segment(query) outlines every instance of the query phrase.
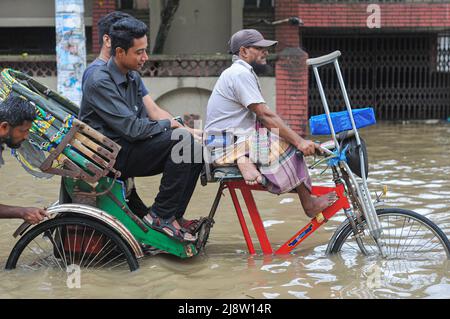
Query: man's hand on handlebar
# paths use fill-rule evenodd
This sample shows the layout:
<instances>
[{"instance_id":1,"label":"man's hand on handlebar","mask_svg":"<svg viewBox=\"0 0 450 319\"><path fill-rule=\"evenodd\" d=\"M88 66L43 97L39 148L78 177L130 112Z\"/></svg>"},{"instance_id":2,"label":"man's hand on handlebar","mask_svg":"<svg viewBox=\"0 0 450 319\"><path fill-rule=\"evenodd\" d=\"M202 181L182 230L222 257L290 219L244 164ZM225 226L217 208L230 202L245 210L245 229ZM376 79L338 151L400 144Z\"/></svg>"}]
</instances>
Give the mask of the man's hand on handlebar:
<instances>
[{"instance_id":1,"label":"man's hand on handlebar","mask_svg":"<svg viewBox=\"0 0 450 319\"><path fill-rule=\"evenodd\" d=\"M316 154L321 155L324 153L323 152L319 145L309 140L303 140L297 145L297 149L301 152L302 152L304 156L310 156Z\"/></svg>"}]
</instances>

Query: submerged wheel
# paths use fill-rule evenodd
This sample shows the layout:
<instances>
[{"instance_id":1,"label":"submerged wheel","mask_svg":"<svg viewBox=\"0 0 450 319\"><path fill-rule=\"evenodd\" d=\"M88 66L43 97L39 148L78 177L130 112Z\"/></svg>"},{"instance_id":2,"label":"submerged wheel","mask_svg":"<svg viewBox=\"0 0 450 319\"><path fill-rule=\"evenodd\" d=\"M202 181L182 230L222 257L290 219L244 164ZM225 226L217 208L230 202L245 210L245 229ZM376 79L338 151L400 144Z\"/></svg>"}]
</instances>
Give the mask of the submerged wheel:
<instances>
[{"instance_id":1,"label":"submerged wheel","mask_svg":"<svg viewBox=\"0 0 450 319\"><path fill-rule=\"evenodd\" d=\"M449 240L443 231L429 219L415 212L406 209L381 209L376 211L379 218L382 229L382 234L380 240L381 246L388 258L401 259L414 259L441 260L450 259L450 244ZM329 250L332 253L338 253L344 256L349 254L352 255L363 254L354 236L350 224L347 224L342 230ZM368 255L379 255L380 252L366 225L364 220L364 232L360 238L364 249Z\"/></svg>"},{"instance_id":2,"label":"submerged wheel","mask_svg":"<svg viewBox=\"0 0 450 319\"><path fill-rule=\"evenodd\" d=\"M35 270L46 268L52 268L66 272L69 266L76 265L85 270L94 268L111 269L129 267L130 271L137 270L139 266L135 255L129 246L118 233L106 226L94 220L83 217L61 217L46 221L33 228L23 235L13 248L7 261L5 269L21 268Z\"/></svg>"}]
</instances>

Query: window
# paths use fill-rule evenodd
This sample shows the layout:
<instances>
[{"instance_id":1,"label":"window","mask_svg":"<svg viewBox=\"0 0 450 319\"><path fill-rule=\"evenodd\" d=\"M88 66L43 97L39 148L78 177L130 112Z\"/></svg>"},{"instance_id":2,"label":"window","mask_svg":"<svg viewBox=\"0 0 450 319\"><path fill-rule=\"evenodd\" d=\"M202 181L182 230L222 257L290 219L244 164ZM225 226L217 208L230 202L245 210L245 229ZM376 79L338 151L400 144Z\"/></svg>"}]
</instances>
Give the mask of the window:
<instances>
[{"instance_id":1,"label":"window","mask_svg":"<svg viewBox=\"0 0 450 319\"><path fill-rule=\"evenodd\" d=\"M439 72L450 72L450 34L439 34L437 40L437 59L436 64L438 73Z\"/></svg>"},{"instance_id":2,"label":"window","mask_svg":"<svg viewBox=\"0 0 450 319\"><path fill-rule=\"evenodd\" d=\"M254 8L269 8L274 7L274 0L245 0L244 5L245 8L253 7Z\"/></svg>"}]
</instances>

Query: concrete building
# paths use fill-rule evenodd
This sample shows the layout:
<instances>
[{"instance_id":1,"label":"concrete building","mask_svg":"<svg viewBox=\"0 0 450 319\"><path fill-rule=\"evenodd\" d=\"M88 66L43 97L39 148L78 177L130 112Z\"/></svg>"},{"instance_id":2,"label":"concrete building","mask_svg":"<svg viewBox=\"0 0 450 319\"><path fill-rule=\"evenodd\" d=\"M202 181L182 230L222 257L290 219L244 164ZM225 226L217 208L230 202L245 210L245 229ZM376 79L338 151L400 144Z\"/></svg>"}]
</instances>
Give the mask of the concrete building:
<instances>
[{"instance_id":1,"label":"concrete building","mask_svg":"<svg viewBox=\"0 0 450 319\"><path fill-rule=\"evenodd\" d=\"M207 100L214 84L223 69L230 65L230 56L226 53L228 39L236 31L244 27L256 28L269 38L276 38L280 43L271 59L272 70L261 77L264 94L270 107L274 109L298 132L306 132L308 116L322 112L315 82L305 64L306 59L339 50L343 53L341 64L351 101L355 107L372 105L376 110L378 119L404 119L447 118L450 114L450 6L449 0L384 0L380 1L352 0L181 0L170 29L162 55L152 56L143 71L144 80L152 96L159 104L173 113L188 118L203 117ZM0 5L0 67L12 67L29 73L52 88L56 86L56 71L54 53L54 0L1 0ZM101 16L113 10L127 11L150 25L150 47L153 46L161 18L160 13L165 0L85 0L85 16L88 52L92 60L98 50L98 43L96 23ZM322 75L332 109L339 110L343 105L332 69L324 68ZM301 27L285 23L274 26L261 22L285 19L295 15L304 21Z\"/></svg>"}]
</instances>

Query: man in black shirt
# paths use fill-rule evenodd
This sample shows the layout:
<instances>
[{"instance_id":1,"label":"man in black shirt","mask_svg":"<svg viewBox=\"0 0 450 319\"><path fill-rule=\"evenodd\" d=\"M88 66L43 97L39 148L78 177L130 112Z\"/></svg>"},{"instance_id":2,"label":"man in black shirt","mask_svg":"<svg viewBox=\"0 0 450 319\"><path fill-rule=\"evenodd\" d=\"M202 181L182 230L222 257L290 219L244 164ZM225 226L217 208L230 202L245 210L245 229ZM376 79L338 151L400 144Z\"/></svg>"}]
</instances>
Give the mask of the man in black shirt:
<instances>
[{"instance_id":1,"label":"man in black shirt","mask_svg":"<svg viewBox=\"0 0 450 319\"><path fill-rule=\"evenodd\" d=\"M2 152L4 149L3 144L5 144L11 148L18 148L21 144L28 136L29 130L36 115L34 107L27 101L17 96L10 96L0 103L0 168L3 164ZM21 218L27 222L33 224L35 224L43 220L46 215L45 210L33 207L19 207L0 204L0 218Z\"/></svg>"},{"instance_id":2,"label":"man in black shirt","mask_svg":"<svg viewBox=\"0 0 450 319\"><path fill-rule=\"evenodd\" d=\"M153 227L181 241L194 241L195 237L186 230L182 228L177 220L183 216L193 192L202 167L201 146L195 143L191 135L183 128L183 137L172 138L173 129L181 128L181 124L172 119L150 120L143 104L142 83L138 71L148 59L147 50L147 26L142 22L133 18L124 18L114 24L110 31L112 56L105 66L99 66L97 70L86 79L79 117L83 121L122 146L117 159L116 168L121 171L123 180L130 177L149 176L163 173L160 189L149 214L143 218ZM180 141L192 152L189 161L180 161L172 155L174 147Z\"/></svg>"}]
</instances>

